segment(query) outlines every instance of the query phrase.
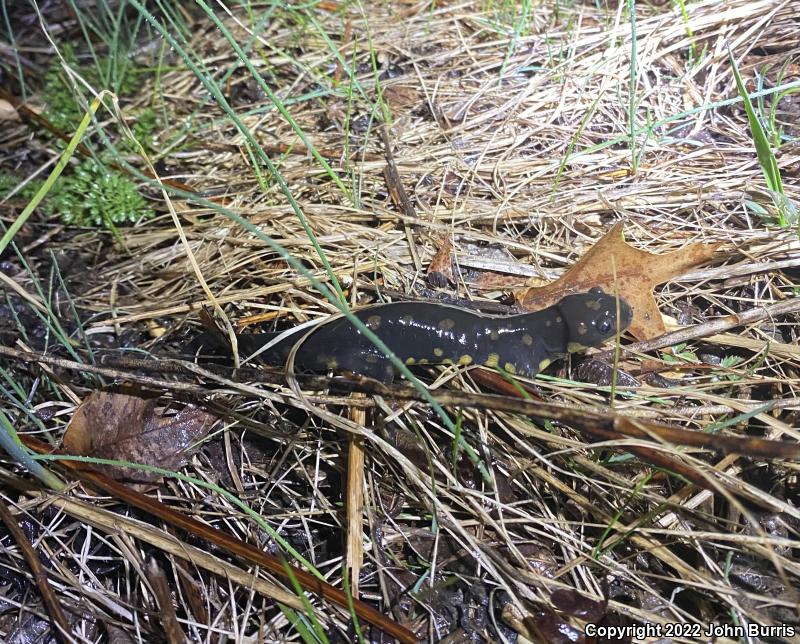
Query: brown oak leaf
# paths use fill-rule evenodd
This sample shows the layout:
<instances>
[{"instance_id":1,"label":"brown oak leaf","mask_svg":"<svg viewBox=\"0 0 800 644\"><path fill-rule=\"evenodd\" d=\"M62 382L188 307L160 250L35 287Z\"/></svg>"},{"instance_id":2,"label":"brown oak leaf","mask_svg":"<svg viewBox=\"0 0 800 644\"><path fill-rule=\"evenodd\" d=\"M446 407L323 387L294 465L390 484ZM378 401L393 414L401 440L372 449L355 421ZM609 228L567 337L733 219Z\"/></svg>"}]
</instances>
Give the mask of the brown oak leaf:
<instances>
[{"instance_id":1,"label":"brown oak leaf","mask_svg":"<svg viewBox=\"0 0 800 644\"><path fill-rule=\"evenodd\" d=\"M656 254L633 247L624 240L623 227L621 222L616 225L555 282L544 286L528 288L517 295L521 310L537 310L555 303L566 295L599 286L609 293L616 293L627 301L633 309L633 319L629 329L633 336L641 341L661 335L666 330L653 294L653 288L657 285L666 282L711 259L719 244L692 243L677 251L660 254Z\"/></svg>"}]
</instances>

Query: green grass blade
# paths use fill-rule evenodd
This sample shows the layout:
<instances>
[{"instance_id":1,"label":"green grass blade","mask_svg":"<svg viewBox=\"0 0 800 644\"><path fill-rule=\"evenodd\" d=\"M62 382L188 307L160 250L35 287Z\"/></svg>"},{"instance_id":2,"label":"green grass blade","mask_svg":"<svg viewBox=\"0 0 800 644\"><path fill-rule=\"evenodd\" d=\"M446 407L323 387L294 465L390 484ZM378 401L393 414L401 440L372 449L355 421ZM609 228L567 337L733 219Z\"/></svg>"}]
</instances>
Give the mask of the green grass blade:
<instances>
[{"instance_id":1,"label":"green grass blade","mask_svg":"<svg viewBox=\"0 0 800 644\"><path fill-rule=\"evenodd\" d=\"M27 103L28 100L26 80L19 54L20 49L16 39L15 32L8 14L8 8L6 0L0 1L0 13L2 13L3 23L8 41L10 45L8 55L13 56L14 66L17 75L16 79L19 83L20 91L23 103Z\"/></svg>"},{"instance_id":2,"label":"green grass blade","mask_svg":"<svg viewBox=\"0 0 800 644\"><path fill-rule=\"evenodd\" d=\"M628 106L628 113L631 159L631 165L632 171L635 175L637 169L638 157L636 153L636 138L637 134L635 118L636 108L637 61L637 34L636 11L634 0L628 0L627 4L628 6L629 19L631 30L631 48L629 89Z\"/></svg>"},{"instance_id":3,"label":"green grass blade","mask_svg":"<svg viewBox=\"0 0 800 644\"><path fill-rule=\"evenodd\" d=\"M306 644L319 644L319 640L308 626L302 616L290 607L282 604L277 604L282 613L295 629L302 640Z\"/></svg>"},{"instance_id":4,"label":"green grass blade","mask_svg":"<svg viewBox=\"0 0 800 644\"><path fill-rule=\"evenodd\" d=\"M306 616L310 623L317 641L323 644L329 644L329 641L322 626L317 618L307 595L294 574L291 566L283 559L282 564L293 589L305 608Z\"/></svg>"},{"instance_id":5,"label":"green grass blade","mask_svg":"<svg viewBox=\"0 0 800 644\"><path fill-rule=\"evenodd\" d=\"M20 441L13 425L4 412L0 409L0 446L16 461L51 489L56 490L62 490L65 486L62 480L35 460L33 454Z\"/></svg>"},{"instance_id":6,"label":"green grass blade","mask_svg":"<svg viewBox=\"0 0 800 644\"><path fill-rule=\"evenodd\" d=\"M748 94L732 53L729 49L729 59L739 94L742 98L755 145L758 161L764 175L769 190L783 197L784 192L778 164L765 131L756 113L751 99ZM781 226L786 226L787 222L785 216L785 203L776 203L779 209L779 222Z\"/></svg>"},{"instance_id":7,"label":"green grass blade","mask_svg":"<svg viewBox=\"0 0 800 644\"><path fill-rule=\"evenodd\" d=\"M350 585L349 572L346 564L343 560L342 571L343 588L348 602L348 608L357 638L359 644L365 644L365 640L360 625L353 603L353 598Z\"/></svg>"}]
</instances>

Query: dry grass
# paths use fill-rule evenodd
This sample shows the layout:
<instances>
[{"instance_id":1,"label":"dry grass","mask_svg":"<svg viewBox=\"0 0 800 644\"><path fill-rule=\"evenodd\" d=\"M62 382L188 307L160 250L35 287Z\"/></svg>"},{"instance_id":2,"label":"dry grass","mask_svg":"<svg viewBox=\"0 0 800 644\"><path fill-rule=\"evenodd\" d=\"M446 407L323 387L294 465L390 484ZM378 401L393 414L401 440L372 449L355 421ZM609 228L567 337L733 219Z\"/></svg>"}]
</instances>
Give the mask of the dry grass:
<instances>
[{"instance_id":1,"label":"dry grass","mask_svg":"<svg viewBox=\"0 0 800 644\"><path fill-rule=\"evenodd\" d=\"M635 102L637 171L632 173L628 117L630 22L615 8L535 6L528 34L512 40L513 28L496 25L492 4L440 6L406 3L333 13L320 9L313 14L354 69L369 101L348 89L350 83L318 31L277 10L252 60L351 193L344 194L314 160L285 119L251 88L250 75L239 69L224 88L250 131L271 155L353 305L374 300L375 290L419 294L427 265L443 238L453 238L462 267L476 263L487 243L510 252L502 270L518 280L553 281L620 218L630 242L654 252L672 251L694 241L724 242L721 262L663 286L656 295L663 314L689 325L796 296L799 259L796 226L780 230L755 214L748 201L772 211L727 57L730 47L746 80L762 73L765 89L795 80L800 69L797 7L791 2L736 0L688 4L688 29L676 7L639 7ZM496 641L517 636L500 615L524 614L547 633L543 611L565 607L559 589L569 588L595 599L608 598L608 613L643 623L798 624L797 483L795 462L767 463L664 444L656 448L761 499L748 504L659 475L624 449L645 442L628 438L598 445L569 427L512 414L461 408L464 435L489 466L496 488L491 491L463 455L453 468L452 439L426 405L368 399L366 416L353 415L348 398L266 384L255 388L209 383L201 395L229 409L224 430L191 465L191 474L233 491L310 560L330 583L341 587L347 438L360 435L365 443L363 542L360 595L432 641ZM107 622L144 642L158 637L157 607L146 581L145 560L154 552L167 573L183 628L192 641L279 641L300 637L269 595L302 609L296 599L225 557L182 535L172 537L116 506L87 498L77 489L62 500L17 494L18 475L9 474L6 496L31 524L79 640L96 641ZM336 310L262 240L212 209L172 197L187 244L181 243L169 214L120 232L128 252L118 247L92 269L103 278L75 299L92 336L112 331L161 356L177 350L199 328L198 308L216 303L232 321L260 314L290 326ZM188 125L165 158L170 176L218 198L325 280L325 271L299 221L272 179L262 189L241 136L190 71L180 68L149 79L125 113L153 104L169 121L163 140ZM793 315L690 344L678 383L618 390L615 405L624 414L649 416L701 431L772 400L798 397L797 317ZM273 541L226 499L174 479L159 489L162 500L253 543L273 548ZM34 389L23 365L5 363L27 387L33 408L57 412L41 424L58 435L87 386L74 375L43 375L49 384ZM402 216L387 195L370 41L390 122L393 158L418 216ZM576 382L557 369L537 381L547 401L602 410L609 404L608 388ZM791 403L741 420L725 431L797 440L798 404ZM777 106L788 140L777 153L788 197L798 203L797 103L789 95ZM192 46L216 77L236 60L228 44L203 19L194 25ZM438 371L435 387L479 391L469 372ZM15 546L4 540L3 564L16 584L26 569ZM333 639L338 640L348 616L314 602ZM251 20L238 9L224 19L239 43L247 42ZM501 296L461 282L448 294L481 302ZM20 610L24 616L42 614L36 595L25 595ZM2 135L9 149L20 144L23 125ZM16 629L7 609L0 626L7 638ZM564 609L558 615L580 631L584 622ZM742 358L737 364L713 365L728 355ZM632 358L621 366L635 374L640 361ZM22 274L15 277L28 293L32 283ZM188 564L178 551L192 546Z\"/></svg>"}]
</instances>

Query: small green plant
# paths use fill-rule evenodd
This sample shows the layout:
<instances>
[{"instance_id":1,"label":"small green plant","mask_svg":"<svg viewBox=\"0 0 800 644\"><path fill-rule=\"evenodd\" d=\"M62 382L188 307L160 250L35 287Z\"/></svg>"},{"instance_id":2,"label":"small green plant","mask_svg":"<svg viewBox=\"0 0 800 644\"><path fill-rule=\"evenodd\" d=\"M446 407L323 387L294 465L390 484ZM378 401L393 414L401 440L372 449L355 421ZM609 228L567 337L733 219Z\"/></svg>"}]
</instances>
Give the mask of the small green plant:
<instances>
[{"instance_id":1,"label":"small green plant","mask_svg":"<svg viewBox=\"0 0 800 644\"><path fill-rule=\"evenodd\" d=\"M724 356L720 363L720 367L725 369L729 369L734 367L743 362L743 358L739 356L731 355L727 355L729 356Z\"/></svg>"},{"instance_id":2,"label":"small green plant","mask_svg":"<svg viewBox=\"0 0 800 644\"><path fill-rule=\"evenodd\" d=\"M45 75L45 84L43 92L43 97L47 107L46 115L54 126L64 131L73 131L83 115L83 111L76 100L71 86L65 75L60 59L55 58L50 64ZM73 47L67 43L61 50L64 61L70 68L77 70L79 66Z\"/></svg>"},{"instance_id":3,"label":"small green plant","mask_svg":"<svg viewBox=\"0 0 800 644\"><path fill-rule=\"evenodd\" d=\"M64 131L73 131L83 116L84 110L75 95L73 84L67 77L63 67L61 58L56 57L51 63L45 75L45 83L43 91L43 97L47 107L46 115L53 125ZM111 55L95 59L95 66L80 65L74 49L70 44L66 44L60 50L65 64L84 79L90 85L96 89L110 89L120 96L128 95L135 91L138 79L138 71L129 66L123 66L117 74L111 73L120 65Z\"/></svg>"},{"instance_id":4,"label":"small green plant","mask_svg":"<svg viewBox=\"0 0 800 644\"><path fill-rule=\"evenodd\" d=\"M687 343L681 343L672 347L673 353L662 352L661 357L663 362L667 364L675 364L696 363L701 362L694 351L687 349Z\"/></svg>"},{"instance_id":5,"label":"small green plant","mask_svg":"<svg viewBox=\"0 0 800 644\"><path fill-rule=\"evenodd\" d=\"M150 152L154 150L156 142L155 134L158 123L158 119L156 111L151 108L146 108L136 116L136 120L130 128L137 142L143 146L146 151ZM126 139L123 144L125 148L137 154L138 150L132 142Z\"/></svg>"},{"instance_id":6,"label":"small green plant","mask_svg":"<svg viewBox=\"0 0 800 644\"><path fill-rule=\"evenodd\" d=\"M753 138L759 164L762 170L770 196L777 211L777 222L780 227L786 227L798 221L798 208L785 193L777 161L768 137L761 123L739 72L738 67L731 51L729 50L729 60L738 91L742 99ZM764 209L757 204L751 204L757 208L750 208L758 214L763 216Z\"/></svg>"},{"instance_id":7,"label":"small green plant","mask_svg":"<svg viewBox=\"0 0 800 644\"><path fill-rule=\"evenodd\" d=\"M712 372L714 381L729 381L734 382L742 379L743 374L734 372L734 373L729 372L744 361L743 357L732 355L727 355L722 358L719 365L719 370L713 370Z\"/></svg>"},{"instance_id":8,"label":"small green plant","mask_svg":"<svg viewBox=\"0 0 800 644\"><path fill-rule=\"evenodd\" d=\"M117 225L138 220L152 216L153 212L139 192L135 184L122 174L93 159L88 159L81 162L72 174L59 180L45 202L45 213L59 215L65 223L86 226L102 226L112 229Z\"/></svg>"},{"instance_id":9,"label":"small green plant","mask_svg":"<svg viewBox=\"0 0 800 644\"><path fill-rule=\"evenodd\" d=\"M765 107L765 97L762 93L765 88L765 82L769 68L765 64L756 75L756 88L759 93L757 99L758 115L763 123L769 141L774 149L778 149L786 142L793 139L784 133L783 123L779 120L779 103L789 95L799 92L800 88L792 87L776 94L772 98L769 108ZM787 59L777 73L775 81L776 86L784 83L786 79L787 66L791 63L791 59Z\"/></svg>"},{"instance_id":10,"label":"small green plant","mask_svg":"<svg viewBox=\"0 0 800 644\"><path fill-rule=\"evenodd\" d=\"M19 176L12 174L0 174L0 200L4 199L8 195L23 182ZM13 199L24 201L29 201L38 191L43 182L40 180L31 180L14 193Z\"/></svg>"},{"instance_id":11,"label":"small green plant","mask_svg":"<svg viewBox=\"0 0 800 644\"><path fill-rule=\"evenodd\" d=\"M50 215L58 215L65 223L83 226L101 226L111 229L118 225L154 215L134 184L126 176L110 168L102 161L88 159L81 162L72 174L59 179L43 202L44 211ZM74 94L73 84L67 78L60 59L55 59L45 75L44 98L47 104L47 116L56 127L69 132L74 131L85 112ZM96 58L94 66L80 66L73 47L67 44L60 50L64 63L96 88L115 78L114 90L118 92L133 92L136 73L131 67L122 66L123 73L113 74L111 68L115 63L112 57ZM149 108L141 112L132 127L134 135L146 150L152 150L157 122L156 112ZM129 142L123 142L123 150L137 152ZM0 196L4 193L0 184Z\"/></svg>"}]
</instances>

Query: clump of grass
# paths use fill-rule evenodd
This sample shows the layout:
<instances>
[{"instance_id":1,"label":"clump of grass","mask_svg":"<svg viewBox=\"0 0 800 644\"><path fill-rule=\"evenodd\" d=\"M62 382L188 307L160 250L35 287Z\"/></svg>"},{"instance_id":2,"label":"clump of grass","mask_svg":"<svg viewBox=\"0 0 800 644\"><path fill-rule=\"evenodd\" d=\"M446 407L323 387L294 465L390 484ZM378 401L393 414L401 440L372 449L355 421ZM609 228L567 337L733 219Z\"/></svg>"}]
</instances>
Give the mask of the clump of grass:
<instances>
[{"instance_id":1,"label":"clump of grass","mask_svg":"<svg viewBox=\"0 0 800 644\"><path fill-rule=\"evenodd\" d=\"M729 60L739 94L742 98L753 139L759 164L761 168L771 197L777 210L777 223L781 228L798 223L798 212L797 207L785 193L778 163L765 130L760 121L740 74L733 54L729 51ZM757 204L749 202L748 206L763 218L766 214L765 210Z\"/></svg>"},{"instance_id":2,"label":"clump of grass","mask_svg":"<svg viewBox=\"0 0 800 644\"><path fill-rule=\"evenodd\" d=\"M66 224L112 228L125 223L130 223L152 216L153 212L139 192L135 184L119 172L94 159L88 159L81 162L71 175L60 179L47 199L44 208L47 214L60 216Z\"/></svg>"}]
</instances>

